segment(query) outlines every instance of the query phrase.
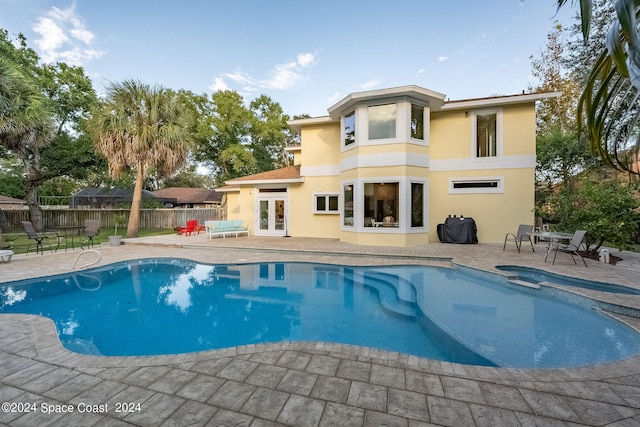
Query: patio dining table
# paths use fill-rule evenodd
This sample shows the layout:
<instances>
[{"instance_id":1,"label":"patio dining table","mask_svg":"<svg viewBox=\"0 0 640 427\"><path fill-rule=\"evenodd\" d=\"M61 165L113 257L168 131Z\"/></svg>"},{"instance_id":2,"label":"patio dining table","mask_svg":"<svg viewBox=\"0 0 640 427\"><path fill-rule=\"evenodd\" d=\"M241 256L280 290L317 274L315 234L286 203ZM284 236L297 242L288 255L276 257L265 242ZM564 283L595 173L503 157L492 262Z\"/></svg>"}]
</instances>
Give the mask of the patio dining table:
<instances>
[{"instance_id":1,"label":"patio dining table","mask_svg":"<svg viewBox=\"0 0 640 427\"><path fill-rule=\"evenodd\" d=\"M574 233L559 232L545 231L536 231L526 233L531 236L536 237L539 239L544 239L548 241L547 250L545 256L545 261L546 263L549 254L553 248L554 242L557 245L564 241L571 241Z\"/></svg>"},{"instance_id":2,"label":"patio dining table","mask_svg":"<svg viewBox=\"0 0 640 427\"><path fill-rule=\"evenodd\" d=\"M63 233L64 237L65 247L65 253L67 250L67 243L70 239L71 245L71 249L75 249L74 242L74 237L78 236L80 231L84 229L84 226L69 225L71 226L59 226L53 227L53 230L59 231ZM63 236L58 236L61 237Z\"/></svg>"}]
</instances>

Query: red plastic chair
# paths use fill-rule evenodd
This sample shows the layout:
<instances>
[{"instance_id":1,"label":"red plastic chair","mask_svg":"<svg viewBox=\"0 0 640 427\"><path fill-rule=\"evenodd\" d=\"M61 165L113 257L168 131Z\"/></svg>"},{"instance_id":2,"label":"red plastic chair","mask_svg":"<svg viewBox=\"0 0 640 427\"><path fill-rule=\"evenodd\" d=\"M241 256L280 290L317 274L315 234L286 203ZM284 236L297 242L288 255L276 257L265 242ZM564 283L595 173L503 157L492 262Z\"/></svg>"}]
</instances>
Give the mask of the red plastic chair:
<instances>
[{"instance_id":1,"label":"red plastic chair","mask_svg":"<svg viewBox=\"0 0 640 427\"><path fill-rule=\"evenodd\" d=\"M178 233L179 235L183 234L186 236L188 236L196 231L198 224L197 220L188 220L185 227L179 227Z\"/></svg>"}]
</instances>

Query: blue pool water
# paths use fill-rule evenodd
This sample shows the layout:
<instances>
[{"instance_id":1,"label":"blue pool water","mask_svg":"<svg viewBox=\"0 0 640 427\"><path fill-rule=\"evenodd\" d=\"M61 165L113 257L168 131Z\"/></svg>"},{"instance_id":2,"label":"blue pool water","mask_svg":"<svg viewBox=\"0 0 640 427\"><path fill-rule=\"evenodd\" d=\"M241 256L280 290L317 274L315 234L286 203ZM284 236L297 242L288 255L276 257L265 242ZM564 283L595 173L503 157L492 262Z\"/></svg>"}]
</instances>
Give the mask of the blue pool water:
<instances>
[{"instance_id":1,"label":"blue pool water","mask_svg":"<svg viewBox=\"0 0 640 427\"><path fill-rule=\"evenodd\" d=\"M587 365L622 359L640 352L640 335L632 329L602 314L511 286L497 275L481 274L466 270L416 266L352 267L304 263L270 263L235 265L206 265L184 260L150 259L120 263L66 275L0 284L0 313L31 313L53 318L61 341L66 348L80 353L110 355L140 355L173 354L280 341L326 341L366 346L459 363L516 367L563 367Z\"/></svg>"},{"instance_id":2,"label":"blue pool water","mask_svg":"<svg viewBox=\"0 0 640 427\"><path fill-rule=\"evenodd\" d=\"M517 274L518 279L537 284L547 282L593 290L614 293L633 295L640 295L640 290L635 289L628 287L614 284L578 279L548 272L533 268L517 266L498 266L497 269Z\"/></svg>"}]
</instances>

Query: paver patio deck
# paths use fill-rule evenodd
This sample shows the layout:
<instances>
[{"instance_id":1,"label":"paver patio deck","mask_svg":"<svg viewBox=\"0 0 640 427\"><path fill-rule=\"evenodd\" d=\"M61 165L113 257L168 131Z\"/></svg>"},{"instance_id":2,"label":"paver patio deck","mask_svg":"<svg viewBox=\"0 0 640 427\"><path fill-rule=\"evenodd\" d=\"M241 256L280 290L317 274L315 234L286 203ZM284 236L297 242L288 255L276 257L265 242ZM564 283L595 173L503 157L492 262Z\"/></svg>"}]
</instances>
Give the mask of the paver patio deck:
<instances>
[{"instance_id":1,"label":"paver patio deck","mask_svg":"<svg viewBox=\"0 0 640 427\"><path fill-rule=\"evenodd\" d=\"M439 425L462 426L552 426L597 425L640 426L640 355L611 364L577 368L532 370L480 367L443 362L372 349L322 342L308 342L255 345L189 354L145 357L108 357L79 355L61 347L52 321L38 316L0 314L0 402L16 403L14 409L0 412L0 424L16 426L191 425L228 426L420 426ZM208 240L204 234L186 237L171 235L126 240L126 245L116 248L101 246L102 265L122 260L153 257L177 257L212 263L303 261L357 265L451 263L492 271L497 264L522 265L593 280L608 281L640 288L640 265L629 256L621 266L609 266L588 259L588 270L582 264L574 265L569 256L559 256L555 266L544 262L544 248L538 244L535 255L525 249L519 255L513 246L502 252L502 245L447 245L438 243L411 248L368 247L345 244L329 239L277 238L246 237ZM15 255L9 264L0 264L0 282L70 271L79 250L64 253ZM640 311L640 297L575 289L571 291ZM43 413L51 405L71 405L72 413ZM639 329L640 319L617 316ZM88 253L81 258L86 261L98 254ZM117 403L141 404L129 408ZM16 404L33 404L30 409Z\"/></svg>"}]
</instances>

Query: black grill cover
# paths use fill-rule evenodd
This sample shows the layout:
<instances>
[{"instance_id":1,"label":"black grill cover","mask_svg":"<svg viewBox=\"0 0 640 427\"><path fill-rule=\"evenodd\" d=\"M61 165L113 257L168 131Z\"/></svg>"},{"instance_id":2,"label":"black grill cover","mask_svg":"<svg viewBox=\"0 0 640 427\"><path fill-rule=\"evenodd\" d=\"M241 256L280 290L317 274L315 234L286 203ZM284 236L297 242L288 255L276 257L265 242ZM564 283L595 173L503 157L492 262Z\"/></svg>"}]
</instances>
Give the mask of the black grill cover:
<instances>
[{"instance_id":1,"label":"black grill cover","mask_svg":"<svg viewBox=\"0 0 640 427\"><path fill-rule=\"evenodd\" d=\"M437 229L438 236L441 242L446 243L471 244L478 244L477 233L477 229L476 224L473 218L465 217L450 217L446 219L444 224L438 224Z\"/></svg>"}]
</instances>

